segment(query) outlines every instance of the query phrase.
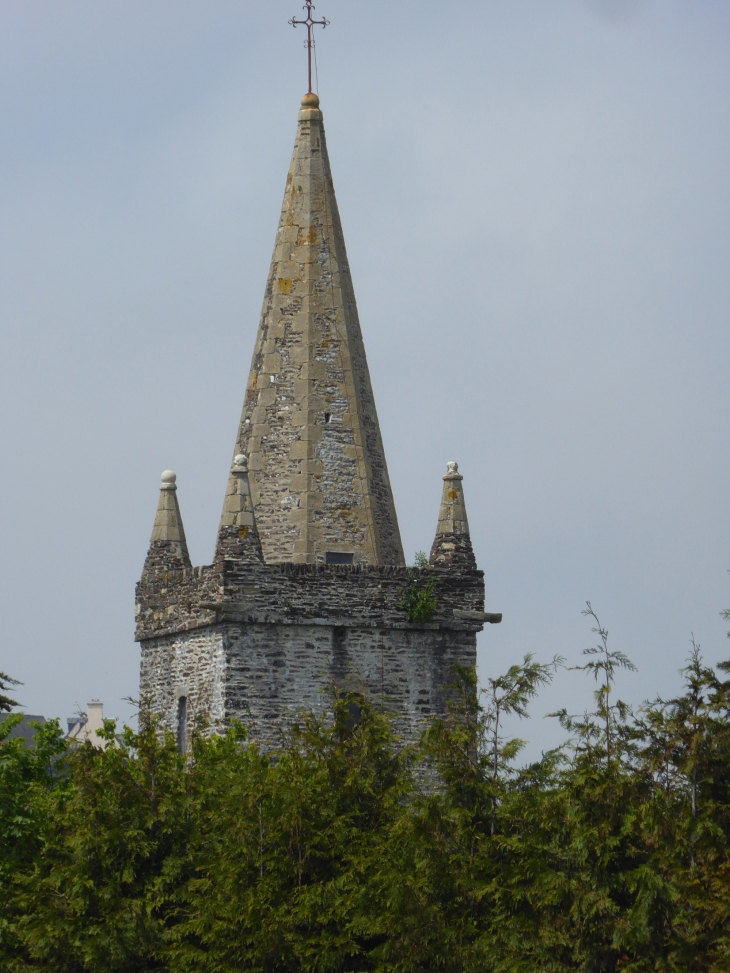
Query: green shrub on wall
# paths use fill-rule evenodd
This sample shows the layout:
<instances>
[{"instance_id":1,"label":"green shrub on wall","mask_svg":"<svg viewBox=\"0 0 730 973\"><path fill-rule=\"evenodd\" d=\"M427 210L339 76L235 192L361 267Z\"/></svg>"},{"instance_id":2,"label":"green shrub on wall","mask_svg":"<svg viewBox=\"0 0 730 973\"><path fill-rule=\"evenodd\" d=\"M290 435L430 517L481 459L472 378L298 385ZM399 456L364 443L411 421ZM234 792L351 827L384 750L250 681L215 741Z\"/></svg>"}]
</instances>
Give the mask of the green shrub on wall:
<instances>
[{"instance_id":1,"label":"green shrub on wall","mask_svg":"<svg viewBox=\"0 0 730 973\"><path fill-rule=\"evenodd\" d=\"M438 605L436 594L436 579L432 576L427 577L417 576L409 569L407 573L407 582L402 590L399 605L407 614L410 622L427 622L431 620ZM415 554L415 568L423 570L429 566L428 558L424 552L420 551Z\"/></svg>"}]
</instances>

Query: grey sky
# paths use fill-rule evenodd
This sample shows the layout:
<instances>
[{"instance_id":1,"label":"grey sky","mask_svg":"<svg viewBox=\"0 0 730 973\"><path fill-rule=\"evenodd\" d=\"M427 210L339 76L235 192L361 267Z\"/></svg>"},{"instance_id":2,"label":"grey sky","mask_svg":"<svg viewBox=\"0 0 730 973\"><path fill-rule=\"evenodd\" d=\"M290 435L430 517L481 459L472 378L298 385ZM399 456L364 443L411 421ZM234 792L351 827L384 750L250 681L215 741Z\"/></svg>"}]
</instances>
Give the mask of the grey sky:
<instances>
[{"instance_id":1,"label":"grey sky","mask_svg":"<svg viewBox=\"0 0 730 973\"><path fill-rule=\"evenodd\" d=\"M446 460L460 461L477 558L487 576L488 608L506 616L481 637L480 672L497 673L527 651L577 660L592 638L580 608L590 598L613 639L641 668L619 686L629 700L672 691L693 630L711 661L729 654L720 609L730 605L728 310L730 103L730 6L718 0L458 0L447 5L426 0L319 0L317 11L332 23L318 38L319 85L333 171L406 552L431 546ZM24 681L19 695L30 711L64 716L96 696L113 716L130 716L122 698L137 691L138 649L133 642L133 592L151 532L161 469L174 468L193 561L210 561L306 74L302 32L287 26L302 0L0 1L0 376L2 639L0 667ZM560 704L582 710L591 687L580 674L567 673L539 700L524 733L541 745L556 739L554 728L537 717Z\"/></svg>"}]
</instances>

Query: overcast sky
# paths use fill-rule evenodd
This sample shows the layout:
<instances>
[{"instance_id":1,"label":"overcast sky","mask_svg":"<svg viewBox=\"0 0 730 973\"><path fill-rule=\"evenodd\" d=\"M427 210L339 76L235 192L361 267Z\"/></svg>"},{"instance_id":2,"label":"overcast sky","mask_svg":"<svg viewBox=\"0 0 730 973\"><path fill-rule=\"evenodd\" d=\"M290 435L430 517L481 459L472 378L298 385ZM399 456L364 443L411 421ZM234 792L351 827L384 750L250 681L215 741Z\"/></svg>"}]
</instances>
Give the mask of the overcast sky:
<instances>
[{"instance_id":1,"label":"overcast sky","mask_svg":"<svg viewBox=\"0 0 730 973\"><path fill-rule=\"evenodd\" d=\"M729 426L730 6L725 0L367 0L320 0L316 13L332 22L317 40L319 86L334 176L405 549L409 557L432 544L445 463L460 462L475 549L487 583L487 610L504 612L504 622L480 635L480 674L496 674L528 652L576 662L593 637L581 611L587 598L640 673L620 679L621 696L632 701L675 690L692 631L711 662L730 655L721 609L730 606ZM2 636L0 668L24 681L17 694L29 712L66 717L93 698L103 699L107 716L131 717L123 698L137 693L139 649L133 641L133 601L153 522L161 469L174 468L193 563L210 563L306 75L303 33L287 25L302 0L0 0L0 380ZM544 713L562 704L581 712L593 687L573 671L540 698L522 732L538 747L558 739Z\"/></svg>"}]
</instances>

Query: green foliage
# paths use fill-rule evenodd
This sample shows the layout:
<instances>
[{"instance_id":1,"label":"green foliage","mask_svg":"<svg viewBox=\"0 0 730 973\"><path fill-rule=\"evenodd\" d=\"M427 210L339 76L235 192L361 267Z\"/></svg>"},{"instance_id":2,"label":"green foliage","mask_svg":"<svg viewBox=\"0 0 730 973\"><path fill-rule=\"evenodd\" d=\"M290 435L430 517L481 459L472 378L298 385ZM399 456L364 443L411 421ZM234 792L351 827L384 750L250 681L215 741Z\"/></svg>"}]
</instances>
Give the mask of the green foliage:
<instances>
[{"instance_id":1,"label":"green foliage","mask_svg":"<svg viewBox=\"0 0 730 973\"><path fill-rule=\"evenodd\" d=\"M581 748L593 748L597 743L604 752L607 767L615 755L615 746L625 746L632 734L627 722L629 707L619 699L614 705L611 700L617 669L636 671L636 666L622 652L608 649L608 630L602 626L590 603L581 613L593 619L596 624L591 631L599 635L599 644L583 650L583 655L593 657L590 662L572 668L591 674L599 685L594 693L597 708L595 712L587 714L580 718L567 715L565 709L556 714L565 728L576 734L581 741Z\"/></svg>"},{"instance_id":2,"label":"green foliage","mask_svg":"<svg viewBox=\"0 0 730 973\"><path fill-rule=\"evenodd\" d=\"M428 556L425 552L421 550L416 552L414 558L414 566L417 568L425 568L429 566L429 560Z\"/></svg>"},{"instance_id":3,"label":"green foliage","mask_svg":"<svg viewBox=\"0 0 730 973\"><path fill-rule=\"evenodd\" d=\"M632 668L625 656L609 647L608 634L588 605L600 641L581 668L598 683L595 710L579 717L559 714L571 738L527 767L515 763L523 742L505 734L505 716L528 717L528 704L563 664L560 658L540 664L530 654L479 690L474 671L456 670L446 715L430 724L418 748L401 748L388 717L368 699L331 689L326 717L305 716L273 750L264 751L236 724L222 737L195 731L187 756L152 720L118 738L108 722L105 751L86 744L67 754L57 726L41 728L32 747L7 739L9 716L0 726L0 969L15 973L135 973L139 971L301 973L495 973L648 971L726 973L730 964L730 663L709 668L693 642L680 695L646 705L636 713L614 698L616 672Z\"/></svg>"},{"instance_id":4,"label":"green foliage","mask_svg":"<svg viewBox=\"0 0 730 973\"><path fill-rule=\"evenodd\" d=\"M668 701L659 699L645 710L641 727L644 757L656 783L657 802L662 814L657 817L662 843L660 847L662 873L673 877L681 890L681 907L678 911L682 936L678 943L678 951L685 968L730 969L730 788L730 680L720 677L730 671L730 662L719 663L717 671L704 665L699 648L693 637L691 653L684 671L685 694Z\"/></svg>"},{"instance_id":5,"label":"green foliage","mask_svg":"<svg viewBox=\"0 0 730 973\"><path fill-rule=\"evenodd\" d=\"M22 685L19 681L12 678L0 671L0 713L5 712L9 712L15 706L19 705L15 700L5 695L4 692L10 689L11 686Z\"/></svg>"},{"instance_id":6,"label":"green foliage","mask_svg":"<svg viewBox=\"0 0 730 973\"><path fill-rule=\"evenodd\" d=\"M436 595L436 580L434 576L426 574L429 564L427 555L422 550L415 553L415 564L418 574L408 568L406 583L400 592L399 607L405 611L410 621L415 622L427 622L431 620L438 606L438 601Z\"/></svg>"},{"instance_id":7,"label":"green foliage","mask_svg":"<svg viewBox=\"0 0 730 973\"><path fill-rule=\"evenodd\" d=\"M11 888L13 881L31 869L43 849L47 821L45 809L48 794L64 785L62 758L65 748L58 721L49 721L44 724L34 724L35 736L33 744L29 746L23 738L10 738L11 730L23 720L22 714L12 714L0 720L0 958L15 956L19 948L11 914L13 898Z\"/></svg>"},{"instance_id":8,"label":"green foliage","mask_svg":"<svg viewBox=\"0 0 730 973\"><path fill-rule=\"evenodd\" d=\"M367 917L371 905L363 894L369 875L381 857L383 839L401 815L408 793L407 754L397 752L388 721L359 696L360 719L353 726L350 695L331 693L331 718L308 717L294 728L275 757L263 754L255 744L242 745L239 732L198 746L193 773L195 812L189 854L196 868L177 896L180 920L167 952L174 970L326 970L370 968L368 957L379 948L382 937L377 916Z\"/></svg>"},{"instance_id":9,"label":"green foliage","mask_svg":"<svg viewBox=\"0 0 730 973\"><path fill-rule=\"evenodd\" d=\"M53 789L38 800L44 819L44 846L32 869L17 878L15 931L25 946L28 968L63 973L79 970L122 971L165 969L155 958L163 943L169 906L166 900L184 868L189 818L187 812L188 780L173 735L161 735L152 721L137 734L127 729L116 746L114 724L107 720L103 733L109 745L100 750L87 743L66 754L66 765L70 786Z\"/></svg>"},{"instance_id":10,"label":"green foliage","mask_svg":"<svg viewBox=\"0 0 730 973\"><path fill-rule=\"evenodd\" d=\"M504 741L501 735L502 720L506 716L515 714L521 718L528 718L528 702L537 695L539 687L552 681L554 673L565 661L558 655L548 664L533 662L533 654L527 654L521 665L512 665L505 674L495 678L488 678L486 688L481 691L486 700L482 710L482 736L489 741L492 778L496 780L501 772L510 772L512 763L525 743L518 739Z\"/></svg>"}]
</instances>

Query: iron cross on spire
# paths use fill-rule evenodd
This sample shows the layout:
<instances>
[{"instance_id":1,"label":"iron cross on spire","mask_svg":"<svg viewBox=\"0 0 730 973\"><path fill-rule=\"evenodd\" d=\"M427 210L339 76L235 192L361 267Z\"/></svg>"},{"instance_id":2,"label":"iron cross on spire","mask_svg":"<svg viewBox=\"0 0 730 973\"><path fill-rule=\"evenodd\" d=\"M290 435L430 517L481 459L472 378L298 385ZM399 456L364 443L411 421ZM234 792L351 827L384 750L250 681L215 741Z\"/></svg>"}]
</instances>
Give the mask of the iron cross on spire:
<instances>
[{"instance_id":1,"label":"iron cross on spire","mask_svg":"<svg viewBox=\"0 0 730 973\"><path fill-rule=\"evenodd\" d=\"M313 26L318 25L325 28L330 22L324 18L320 20L316 20L312 18L312 12L314 8L312 0L306 0L304 8L307 13L306 19L300 20L294 18L289 21L292 26L303 25L307 27L307 40L304 45L307 47L308 59L308 93L312 93L312 52L314 47Z\"/></svg>"}]
</instances>

